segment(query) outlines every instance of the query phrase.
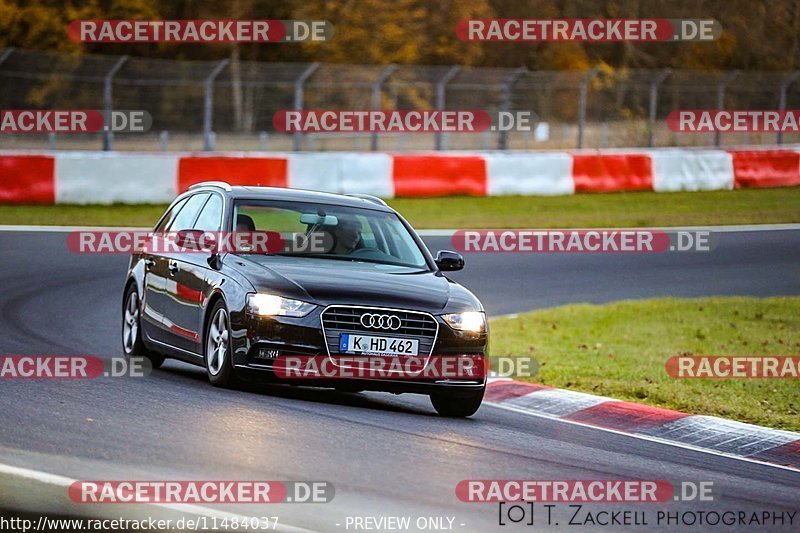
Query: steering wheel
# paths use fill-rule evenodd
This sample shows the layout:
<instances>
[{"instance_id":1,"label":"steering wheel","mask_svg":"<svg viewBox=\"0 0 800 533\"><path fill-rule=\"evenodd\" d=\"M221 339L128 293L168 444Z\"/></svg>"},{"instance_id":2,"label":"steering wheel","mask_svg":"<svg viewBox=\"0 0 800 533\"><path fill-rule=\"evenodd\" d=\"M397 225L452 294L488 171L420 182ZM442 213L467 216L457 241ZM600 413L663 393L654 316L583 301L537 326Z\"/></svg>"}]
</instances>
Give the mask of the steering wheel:
<instances>
[{"instance_id":1,"label":"steering wheel","mask_svg":"<svg viewBox=\"0 0 800 533\"><path fill-rule=\"evenodd\" d=\"M352 251L349 255L352 256L360 255L364 253L368 253L375 252L385 255L382 251L375 247L363 247Z\"/></svg>"}]
</instances>

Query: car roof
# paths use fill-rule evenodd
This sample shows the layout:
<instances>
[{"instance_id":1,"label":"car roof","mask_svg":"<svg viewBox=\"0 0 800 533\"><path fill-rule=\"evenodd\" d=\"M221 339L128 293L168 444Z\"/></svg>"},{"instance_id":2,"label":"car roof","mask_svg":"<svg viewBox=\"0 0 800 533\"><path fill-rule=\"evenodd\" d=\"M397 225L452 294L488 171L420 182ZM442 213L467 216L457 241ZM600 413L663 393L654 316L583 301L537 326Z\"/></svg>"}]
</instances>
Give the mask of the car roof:
<instances>
[{"instance_id":1,"label":"car roof","mask_svg":"<svg viewBox=\"0 0 800 533\"><path fill-rule=\"evenodd\" d=\"M228 184L199 184L191 189L209 188L222 189L231 199L258 199L315 203L355 207L392 212L393 210L377 197L366 195L348 195L301 189L296 189L277 187L245 186L225 186Z\"/></svg>"}]
</instances>

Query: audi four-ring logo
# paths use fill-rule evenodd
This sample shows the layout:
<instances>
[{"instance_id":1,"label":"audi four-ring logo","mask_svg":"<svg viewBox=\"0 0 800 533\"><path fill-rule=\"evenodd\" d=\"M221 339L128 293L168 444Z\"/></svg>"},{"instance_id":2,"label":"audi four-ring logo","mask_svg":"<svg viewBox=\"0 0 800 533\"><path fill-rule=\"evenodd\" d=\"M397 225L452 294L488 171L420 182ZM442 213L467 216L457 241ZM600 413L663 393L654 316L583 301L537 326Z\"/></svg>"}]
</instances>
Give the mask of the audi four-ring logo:
<instances>
[{"instance_id":1,"label":"audi four-ring logo","mask_svg":"<svg viewBox=\"0 0 800 533\"><path fill-rule=\"evenodd\" d=\"M366 328L396 330L400 329L401 325L401 320L398 316L366 313L361 316L360 321L361 325Z\"/></svg>"}]
</instances>

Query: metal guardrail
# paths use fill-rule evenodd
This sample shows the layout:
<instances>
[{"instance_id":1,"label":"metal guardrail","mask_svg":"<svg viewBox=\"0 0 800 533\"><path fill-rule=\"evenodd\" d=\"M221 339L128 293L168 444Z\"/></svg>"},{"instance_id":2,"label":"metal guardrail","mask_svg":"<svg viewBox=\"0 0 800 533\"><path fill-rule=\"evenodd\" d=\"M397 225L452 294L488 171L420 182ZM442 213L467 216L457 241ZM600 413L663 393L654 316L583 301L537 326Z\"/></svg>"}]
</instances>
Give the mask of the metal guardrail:
<instances>
[{"instance_id":1,"label":"metal guardrail","mask_svg":"<svg viewBox=\"0 0 800 533\"><path fill-rule=\"evenodd\" d=\"M662 120L674 109L800 109L800 72L706 72L682 70L644 70L532 71L522 68L480 68L463 66L361 65L306 63L267 63L235 60L213 61L184 61L100 55L68 55L8 48L0 52L0 109L144 109L153 115L153 147L167 149L171 139L199 136L203 150L214 150L216 135L257 139L256 149L286 148L276 141L287 135L276 133L271 118L278 109L482 109L491 113L499 111L529 111L536 122L547 123L551 137L536 144L529 133L498 131L468 138L461 134L417 134L412 143L406 135L372 133L364 145L358 141L364 134L349 136L359 142L345 149L377 150L382 141L397 141L393 149L459 149L572 148L742 144L769 144L800 141L795 134L676 134L669 131ZM318 148L325 135L290 134L290 149ZM109 131L102 136L102 149L111 150L113 137ZM335 141L341 134L328 137L336 150ZM50 135L48 145L57 143Z\"/></svg>"}]
</instances>

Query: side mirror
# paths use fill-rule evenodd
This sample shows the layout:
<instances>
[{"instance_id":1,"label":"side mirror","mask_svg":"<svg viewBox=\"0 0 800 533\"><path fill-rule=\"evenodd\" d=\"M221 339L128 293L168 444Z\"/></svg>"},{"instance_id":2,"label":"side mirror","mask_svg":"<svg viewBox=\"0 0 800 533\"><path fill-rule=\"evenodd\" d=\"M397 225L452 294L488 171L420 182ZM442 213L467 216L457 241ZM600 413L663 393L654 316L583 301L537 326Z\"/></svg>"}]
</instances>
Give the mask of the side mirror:
<instances>
[{"instance_id":1,"label":"side mirror","mask_svg":"<svg viewBox=\"0 0 800 533\"><path fill-rule=\"evenodd\" d=\"M176 245L182 249L197 250L208 250L212 253L216 253L217 245L216 237L213 233L200 230L190 229L192 230L180 230L176 233L175 240Z\"/></svg>"},{"instance_id":2,"label":"side mirror","mask_svg":"<svg viewBox=\"0 0 800 533\"><path fill-rule=\"evenodd\" d=\"M456 271L464 269L465 262L462 255L453 251L441 250L437 254L435 262L440 271Z\"/></svg>"}]
</instances>

